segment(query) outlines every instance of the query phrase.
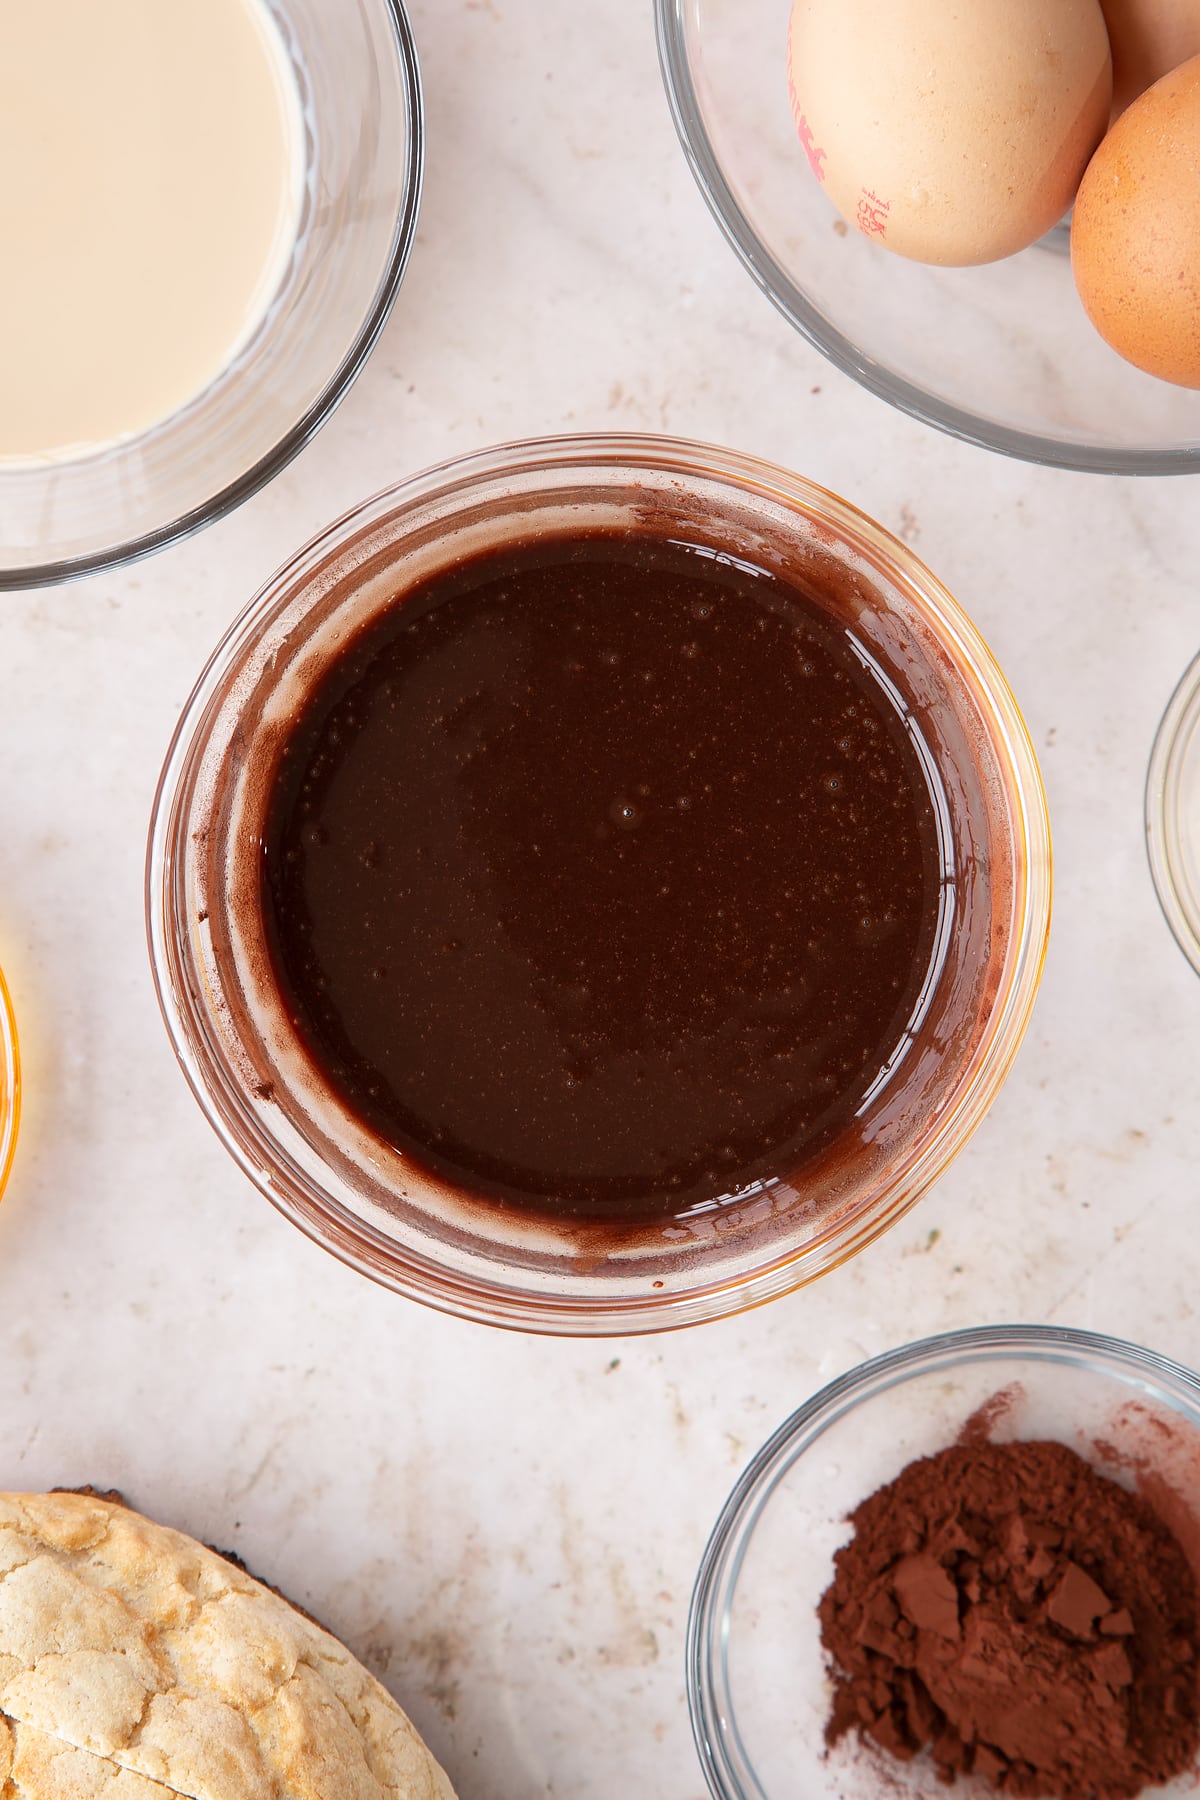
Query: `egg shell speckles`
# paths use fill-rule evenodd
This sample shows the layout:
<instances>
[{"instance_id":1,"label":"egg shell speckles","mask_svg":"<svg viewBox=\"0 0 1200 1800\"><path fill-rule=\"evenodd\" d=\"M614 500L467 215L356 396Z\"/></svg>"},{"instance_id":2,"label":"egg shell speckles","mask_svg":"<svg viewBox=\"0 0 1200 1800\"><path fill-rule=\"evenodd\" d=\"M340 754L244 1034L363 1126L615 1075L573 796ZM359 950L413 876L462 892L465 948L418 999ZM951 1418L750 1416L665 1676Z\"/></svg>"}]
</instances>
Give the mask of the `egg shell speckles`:
<instances>
[{"instance_id":1,"label":"egg shell speckles","mask_svg":"<svg viewBox=\"0 0 1200 1800\"><path fill-rule=\"evenodd\" d=\"M1150 87L1117 121L1092 159L1077 196L1072 229L1072 266L1082 302L1094 326L1118 353L1152 375L1185 387L1200 388L1200 59L1198 55Z\"/></svg>"}]
</instances>

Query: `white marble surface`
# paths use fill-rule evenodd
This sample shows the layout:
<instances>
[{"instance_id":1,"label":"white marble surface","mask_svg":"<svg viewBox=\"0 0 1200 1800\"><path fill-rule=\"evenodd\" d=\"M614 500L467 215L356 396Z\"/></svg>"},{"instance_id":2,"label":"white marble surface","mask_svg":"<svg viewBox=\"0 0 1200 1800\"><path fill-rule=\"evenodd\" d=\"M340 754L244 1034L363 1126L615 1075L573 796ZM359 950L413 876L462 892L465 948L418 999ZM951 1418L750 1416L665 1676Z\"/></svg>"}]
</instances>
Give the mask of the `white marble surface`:
<instances>
[{"instance_id":1,"label":"white marble surface","mask_svg":"<svg viewBox=\"0 0 1200 1800\"><path fill-rule=\"evenodd\" d=\"M680 155L660 91L648 0L586 8L527 0L420 1L413 10L427 89L430 166L419 242L393 320L359 383L321 436L270 489L206 534L129 571L0 604L0 950L20 1013L28 1103L15 1172L0 1215L0 1486L112 1483L144 1509L237 1551L337 1630L404 1700L467 1800L701 1800L683 1695L682 1644L689 1588L706 1536L735 1474L771 1427L830 1375L913 1336L966 1323L1020 1319L1092 1325L1200 1361L1194 1294L1200 1269L1200 987L1161 922L1141 846L1141 784L1157 717L1196 643L1200 504L1194 484L1068 477L1003 462L901 418L858 390L800 342L746 278L709 218ZM1057 915L1033 1030L998 1105L959 1163L902 1227L820 1286L745 1318L666 1338L576 1345L487 1332L411 1307L344 1270L278 1218L222 1154L176 1072L151 992L142 929L142 847L156 775L174 720L207 653L236 609L302 539L370 491L434 459L518 435L609 426L697 435L778 458L842 492L907 537L972 611L1010 675L1043 758L1057 834Z\"/></svg>"}]
</instances>

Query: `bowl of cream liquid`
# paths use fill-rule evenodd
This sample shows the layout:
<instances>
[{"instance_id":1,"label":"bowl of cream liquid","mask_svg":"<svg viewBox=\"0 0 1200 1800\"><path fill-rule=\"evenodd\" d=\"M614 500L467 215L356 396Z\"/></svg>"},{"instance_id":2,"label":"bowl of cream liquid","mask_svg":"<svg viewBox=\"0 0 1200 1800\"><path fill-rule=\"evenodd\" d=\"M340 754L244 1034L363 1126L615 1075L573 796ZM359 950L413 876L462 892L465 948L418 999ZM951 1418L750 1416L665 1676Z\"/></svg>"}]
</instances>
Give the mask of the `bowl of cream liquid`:
<instances>
[{"instance_id":1,"label":"bowl of cream liquid","mask_svg":"<svg viewBox=\"0 0 1200 1800\"><path fill-rule=\"evenodd\" d=\"M389 314L412 245L419 199L423 146L418 65L402 0L109 0L0 0L0 241L5 245L5 280L0 286L0 587L28 586L89 572L149 551L219 516L279 470L316 431L353 380Z\"/></svg>"}]
</instances>

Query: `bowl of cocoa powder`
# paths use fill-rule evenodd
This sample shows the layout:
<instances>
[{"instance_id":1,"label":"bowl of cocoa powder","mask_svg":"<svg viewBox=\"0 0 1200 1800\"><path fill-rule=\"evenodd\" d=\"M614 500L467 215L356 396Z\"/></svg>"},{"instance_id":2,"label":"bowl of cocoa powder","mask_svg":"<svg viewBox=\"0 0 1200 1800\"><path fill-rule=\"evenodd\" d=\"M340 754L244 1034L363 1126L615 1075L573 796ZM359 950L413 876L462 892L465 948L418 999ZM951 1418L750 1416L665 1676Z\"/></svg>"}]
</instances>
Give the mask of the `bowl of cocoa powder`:
<instances>
[{"instance_id":1,"label":"bowl of cocoa powder","mask_svg":"<svg viewBox=\"0 0 1200 1800\"><path fill-rule=\"evenodd\" d=\"M1154 1352L1096 1334L1049 1327L994 1327L944 1334L874 1359L833 1382L791 1416L752 1460L729 1498L704 1555L689 1617L687 1679L694 1734L709 1788L717 1800L930 1800L947 1792L1093 1800L1200 1794L1200 1377Z\"/></svg>"}]
</instances>

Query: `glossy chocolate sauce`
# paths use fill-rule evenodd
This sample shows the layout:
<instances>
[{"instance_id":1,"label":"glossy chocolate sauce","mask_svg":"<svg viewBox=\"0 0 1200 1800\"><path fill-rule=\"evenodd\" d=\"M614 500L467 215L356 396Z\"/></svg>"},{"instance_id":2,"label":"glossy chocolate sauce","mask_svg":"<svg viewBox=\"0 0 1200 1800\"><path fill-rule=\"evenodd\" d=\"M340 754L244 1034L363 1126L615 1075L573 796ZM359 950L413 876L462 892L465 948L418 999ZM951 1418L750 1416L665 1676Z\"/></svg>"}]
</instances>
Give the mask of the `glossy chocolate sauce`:
<instances>
[{"instance_id":1,"label":"glossy chocolate sauce","mask_svg":"<svg viewBox=\"0 0 1200 1800\"><path fill-rule=\"evenodd\" d=\"M353 639L310 694L285 747L269 805L261 886L268 941L282 994L310 1056L354 1115L423 1170L469 1194L536 1213L629 1227L712 1205L754 1183L794 1173L845 1129L904 1034L931 961L941 865L933 801L911 731L846 629L814 597L770 574L645 534L593 534L528 542L466 562L409 593Z\"/></svg>"}]
</instances>

